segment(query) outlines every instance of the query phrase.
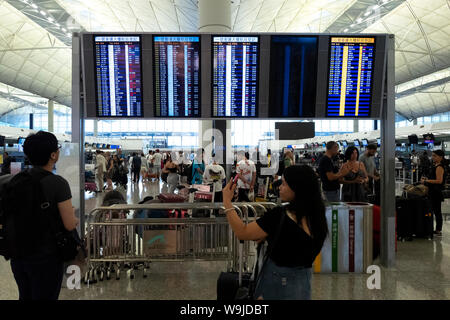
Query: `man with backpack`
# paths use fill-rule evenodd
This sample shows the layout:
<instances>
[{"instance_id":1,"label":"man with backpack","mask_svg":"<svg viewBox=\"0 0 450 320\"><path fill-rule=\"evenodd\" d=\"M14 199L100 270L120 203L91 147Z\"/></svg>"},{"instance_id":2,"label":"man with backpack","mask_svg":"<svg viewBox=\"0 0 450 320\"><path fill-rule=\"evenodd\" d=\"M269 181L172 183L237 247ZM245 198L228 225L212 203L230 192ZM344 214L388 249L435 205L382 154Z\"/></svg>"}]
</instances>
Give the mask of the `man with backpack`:
<instances>
[{"instance_id":1,"label":"man with backpack","mask_svg":"<svg viewBox=\"0 0 450 320\"><path fill-rule=\"evenodd\" d=\"M58 235L75 229L79 222L75 215L69 183L63 177L51 173L59 157L61 147L53 134L41 131L27 137L23 146L24 152L34 168L15 175L3 188L1 195L1 210L0 221L3 227L0 239L0 254L11 260L11 268L18 286L20 300L58 300L64 272L64 263L65 259L61 254Z\"/></svg>"}]
</instances>

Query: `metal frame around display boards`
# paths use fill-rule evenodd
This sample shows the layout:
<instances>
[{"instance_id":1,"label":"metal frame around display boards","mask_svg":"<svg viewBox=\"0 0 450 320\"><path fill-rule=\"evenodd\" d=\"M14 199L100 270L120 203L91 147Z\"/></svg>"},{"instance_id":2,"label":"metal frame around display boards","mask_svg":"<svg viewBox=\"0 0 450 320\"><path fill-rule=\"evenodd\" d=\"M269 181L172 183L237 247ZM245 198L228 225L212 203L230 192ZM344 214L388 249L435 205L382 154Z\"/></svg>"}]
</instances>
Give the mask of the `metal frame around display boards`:
<instances>
[{"instance_id":1,"label":"metal frame around display boards","mask_svg":"<svg viewBox=\"0 0 450 320\"><path fill-rule=\"evenodd\" d=\"M381 126L380 130L381 142L380 150L381 155L381 264L386 267L393 267L395 264L395 239L396 235L395 224L395 104L395 40L394 35L388 35L385 37L386 43L382 88L383 96L381 115ZM81 34L74 33L72 39L72 143L78 143L80 150L79 168L80 176L80 185L79 183L80 200L80 204L74 204L76 208L79 208L80 218L79 232L84 235L85 231L85 221L84 176L85 172L84 145L84 121L86 117L84 105L84 89L81 62L81 58L82 54L81 50ZM351 36L360 36L352 34Z\"/></svg>"}]
</instances>

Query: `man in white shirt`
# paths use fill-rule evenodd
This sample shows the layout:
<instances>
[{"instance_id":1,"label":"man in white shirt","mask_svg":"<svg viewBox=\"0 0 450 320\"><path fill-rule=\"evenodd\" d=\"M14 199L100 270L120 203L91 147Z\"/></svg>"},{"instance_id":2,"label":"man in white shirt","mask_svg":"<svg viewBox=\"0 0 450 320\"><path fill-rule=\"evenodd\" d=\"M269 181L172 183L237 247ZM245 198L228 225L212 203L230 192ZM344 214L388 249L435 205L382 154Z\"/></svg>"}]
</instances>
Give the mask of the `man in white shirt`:
<instances>
[{"instance_id":1,"label":"man in white shirt","mask_svg":"<svg viewBox=\"0 0 450 320\"><path fill-rule=\"evenodd\" d=\"M159 151L159 149L156 149L156 151L153 157L154 172L156 175L158 180L160 178L161 172L161 165L162 155Z\"/></svg>"},{"instance_id":2,"label":"man in white shirt","mask_svg":"<svg viewBox=\"0 0 450 320\"><path fill-rule=\"evenodd\" d=\"M190 166L193 162L188 159L188 155L183 152L184 151L180 151L176 154L177 156L176 161L173 161L179 166L179 170L181 177L182 183L187 183L188 181L188 172L186 171L191 170L192 172L192 168Z\"/></svg>"},{"instance_id":3,"label":"man in white shirt","mask_svg":"<svg viewBox=\"0 0 450 320\"><path fill-rule=\"evenodd\" d=\"M212 164L206 165L203 177L203 181L209 183L214 183L214 188L215 192L214 197L214 202L222 202L223 198L222 197L222 193L223 181L226 177L225 171L223 167L218 164L214 156L213 155Z\"/></svg>"},{"instance_id":4,"label":"man in white shirt","mask_svg":"<svg viewBox=\"0 0 450 320\"><path fill-rule=\"evenodd\" d=\"M249 160L249 153L245 152L243 159L237 163L236 173L238 174L238 180L237 184L238 192L238 202L250 202L249 195L250 192L253 192L256 179L256 167L253 161Z\"/></svg>"}]
</instances>

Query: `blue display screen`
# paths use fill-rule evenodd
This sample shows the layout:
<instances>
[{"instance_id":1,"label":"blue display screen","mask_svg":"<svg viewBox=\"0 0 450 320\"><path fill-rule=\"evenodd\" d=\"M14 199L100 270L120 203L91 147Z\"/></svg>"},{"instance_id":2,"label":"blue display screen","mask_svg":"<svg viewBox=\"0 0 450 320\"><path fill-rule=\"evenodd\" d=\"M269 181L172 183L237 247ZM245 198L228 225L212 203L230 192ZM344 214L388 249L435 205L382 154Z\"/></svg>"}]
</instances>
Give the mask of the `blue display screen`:
<instances>
[{"instance_id":1,"label":"blue display screen","mask_svg":"<svg viewBox=\"0 0 450 320\"><path fill-rule=\"evenodd\" d=\"M269 117L315 117L316 78L317 70L317 38L315 37L277 35L271 37L270 58L269 113Z\"/></svg>"},{"instance_id":2,"label":"blue display screen","mask_svg":"<svg viewBox=\"0 0 450 320\"><path fill-rule=\"evenodd\" d=\"M155 103L155 115L158 117L200 117L200 111L200 36L155 36L153 41L154 49L153 59Z\"/></svg>"},{"instance_id":3,"label":"blue display screen","mask_svg":"<svg viewBox=\"0 0 450 320\"><path fill-rule=\"evenodd\" d=\"M212 63L213 63L212 86L212 113L213 117L257 117L258 92L259 44L259 38L254 36L213 36L212 42L213 46Z\"/></svg>"},{"instance_id":4,"label":"blue display screen","mask_svg":"<svg viewBox=\"0 0 450 320\"><path fill-rule=\"evenodd\" d=\"M357 140L354 141L354 146L360 147L358 146L360 146L360 142Z\"/></svg>"},{"instance_id":5,"label":"blue display screen","mask_svg":"<svg viewBox=\"0 0 450 320\"><path fill-rule=\"evenodd\" d=\"M371 105L374 62L375 44L375 38L332 37L331 36L330 49L330 57L328 79L327 114L328 117L369 117Z\"/></svg>"},{"instance_id":6,"label":"blue display screen","mask_svg":"<svg viewBox=\"0 0 450 320\"><path fill-rule=\"evenodd\" d=\"M143 112L141 70L141 44L139 36L94 36L95 58L96 93L97 107L97 117L143 117Z\"/></svg>"}]
</instances>

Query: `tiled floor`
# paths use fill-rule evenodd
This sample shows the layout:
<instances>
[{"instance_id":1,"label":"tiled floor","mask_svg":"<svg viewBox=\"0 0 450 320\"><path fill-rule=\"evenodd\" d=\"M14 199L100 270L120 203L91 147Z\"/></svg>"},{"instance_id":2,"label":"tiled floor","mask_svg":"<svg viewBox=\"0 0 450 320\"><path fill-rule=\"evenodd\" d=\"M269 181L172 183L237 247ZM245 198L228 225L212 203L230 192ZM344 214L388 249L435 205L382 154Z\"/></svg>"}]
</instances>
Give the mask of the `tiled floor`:
<instances>
[{"instance_id":1,"label":"tiled floor","mask_svg":"<svg viewBox=\"0 0 450 320\"><path fill-rule=\"evenodd\" d=\"M432 240L420 239L415 239L411 242L399 242L395 267L387 269L381 266L381 289L368 290L366 282L369 274L314 274L312 282L313 293L312 297L316 300L346 300L350 299L359 300L404 300L415 299L424 300L433 299L446 300L450 299L450 221L445 221L443 237ZM212 299L216 299L216 282L221 271L225 270L225 264L221 262L154 262L151 267L147 278L143 278L140 270L136 274L136 278L132 280L123 274L120 280L111 279L87 286L83 284L81 290L70 290L63 288L59 298L63 300L74 299L96 299L100 300L121 299L148 299L152 300L167 299ZM0 258L0 299L18 299L17 288L8 262ZM161 183L132 185L128 190L127 195L128 203L136 203L146 195L156 195L163 188ZM88 195L87 208L92 208L101 203L101 194L97 199ZM443 212L449 211L447 206L443 206ZM380 264L376 260L374 264Z\"/></svg>"}]
</instances>

